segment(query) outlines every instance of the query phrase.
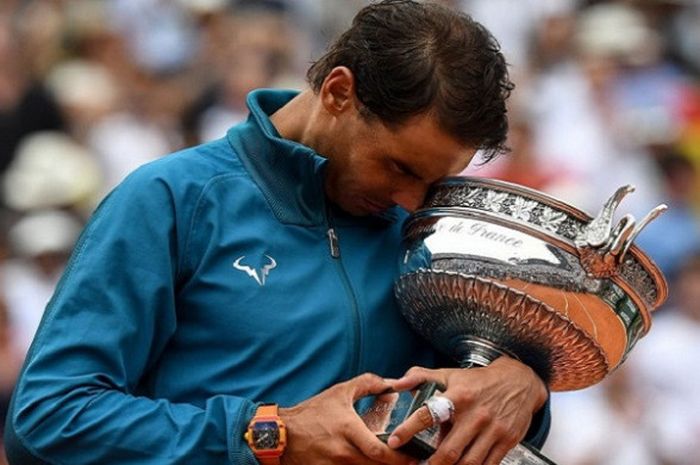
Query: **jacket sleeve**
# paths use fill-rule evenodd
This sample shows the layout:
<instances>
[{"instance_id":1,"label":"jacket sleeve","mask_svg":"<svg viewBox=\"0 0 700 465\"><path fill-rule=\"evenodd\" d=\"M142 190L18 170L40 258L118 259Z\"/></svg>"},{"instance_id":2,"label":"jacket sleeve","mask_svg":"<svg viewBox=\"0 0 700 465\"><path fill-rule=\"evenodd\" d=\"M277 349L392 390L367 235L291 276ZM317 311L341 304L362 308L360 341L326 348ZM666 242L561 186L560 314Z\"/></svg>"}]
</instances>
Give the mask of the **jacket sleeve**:
<instances>
[{"instance_id":1,"label":"jacket sleeve","mask_svg":"<svg viewBox=\"0 0 700 465\"><path fill-rule=\"evenodd\" d=\"M542 448L548 436L551 424L550 401L549 395L547 400L543 407L534 414L531 424L524 441L538 449Z\"/></svg>"},{"instance_id":2,"label":"jacket sleeve","mask_svg":"<svg viewBox=\"0 0 700 465\"><path fill-rule=\"evenodd\" d=\"M176 283L182 279L179 261L191 215L179 210L194 207L177 201L169 184L158 177L153 167L137 171L103 201L81 236L53 297L49 303L15 389L6 428L6 451L11 465L161 464L258 464L243 438L244 429L257 408L253 401L228 395L215 395L200 406L138 396L136 387L142 377L156 361L176 329Z\"/></svg>"}]
</instances>

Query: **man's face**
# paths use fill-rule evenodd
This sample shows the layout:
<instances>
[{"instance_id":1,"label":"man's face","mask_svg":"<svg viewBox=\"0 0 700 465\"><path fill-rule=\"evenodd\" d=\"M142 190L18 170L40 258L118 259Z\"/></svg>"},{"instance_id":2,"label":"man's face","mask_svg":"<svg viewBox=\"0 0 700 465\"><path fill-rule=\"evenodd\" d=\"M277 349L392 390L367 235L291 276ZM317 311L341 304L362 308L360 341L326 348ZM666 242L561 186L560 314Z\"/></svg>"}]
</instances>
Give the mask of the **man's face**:
<instances>
[{"instance_id":1,"label":"man's face","mask_svg":"<svg viewBox=\"0 0 700 465\"><path fill-rule=\"evenodd\" d=\"M381 212L397 204L409 211L414 211L423 203L428 187L441 178L461 172L468 165L476 150L468 147L439 128L433 116L425 114L414 117L398 128L389 128L376 119L368 120L363 118L354 110L334 132L333 145L325 148L324 152L329 158L325 183L326 192L329 199L351 215L362 216Z\"/></svg>"}]
</instances>

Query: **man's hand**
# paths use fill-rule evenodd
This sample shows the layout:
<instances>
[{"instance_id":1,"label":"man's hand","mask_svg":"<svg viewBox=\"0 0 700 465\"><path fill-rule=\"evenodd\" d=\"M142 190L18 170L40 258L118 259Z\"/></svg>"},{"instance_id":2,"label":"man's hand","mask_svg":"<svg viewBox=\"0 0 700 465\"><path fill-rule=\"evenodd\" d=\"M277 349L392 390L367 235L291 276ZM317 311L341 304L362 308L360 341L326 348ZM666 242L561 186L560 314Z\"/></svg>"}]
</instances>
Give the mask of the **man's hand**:
<instances>
[{"instance_id":1,"label":"man's hand","mask_svg":"<svg viewBox=\"0 0 700 465\"><path fill-rule=\"evenodd\" d=\"M363 465L385 464L390 465L405 465L418 462L409 457L390 448L376 437L367 427L353 407L354 402L365 396L380 394L392 388L391 382L373 374L364 374L343 383L338 384L291 408L281 408L278 413L286 425L288 445L281 459L282 465L338 465L342 464Z\"/></svg>"},{"instance_id":2,"label":"man's hand","mask_svg":"<svg viewBox=\"0 0 700 465\"><path fill-rule=\"evenodd\" d=\"M533 414L546 403L547 393L545 384L529 367L508 357L501 357L485 368L431 370L417 367L410 369L403 378L393 383L395 390L407 390L427 381L436 381L447 387L443 395L453 401L455 408L452 428L429 461L430 465L499 465L505 456L526 434ZM431 426L434 422L426 406L417 410L394 430L388 444L394 449L404 444L415 434Z\"/></svg>"}]
</instances>

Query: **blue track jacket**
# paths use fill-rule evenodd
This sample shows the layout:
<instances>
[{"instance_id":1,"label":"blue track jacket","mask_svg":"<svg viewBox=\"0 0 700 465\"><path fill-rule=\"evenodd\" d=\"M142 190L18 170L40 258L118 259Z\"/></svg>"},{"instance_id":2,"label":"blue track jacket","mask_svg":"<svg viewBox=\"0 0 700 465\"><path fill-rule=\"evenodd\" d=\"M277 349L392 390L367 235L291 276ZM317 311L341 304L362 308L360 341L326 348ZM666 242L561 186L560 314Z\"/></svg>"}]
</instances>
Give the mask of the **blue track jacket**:
<instances>
[{"instance_id":1,"label":"blue track jacket","mask_svg":"<svg viewBox=\"0 0 700 465\"><path fill-rule=\"evenodd\" d=\"M158 464L215 465L258 464L242 436L259 402L274 402L291 407L328 387L367 371L397 378L413 365L434 366L437 355L410 331L397 309L391 288L396 275L401 222L406 214L397 208L380 216L354 219L324 204L323 177L324 159L306 146L281 138L267 117L296 95L289 91L256 90L249 96L250 119L230 130L225 138L170 155L136 170L101 203L80 238L38 330L14 394L6 430L6 446L11 465ZM546 433L548 418L533 421L531 442L540 445ZM331 228L338 237L340 257L332 256L328 239Z\"/></svg>"}]
</instances>

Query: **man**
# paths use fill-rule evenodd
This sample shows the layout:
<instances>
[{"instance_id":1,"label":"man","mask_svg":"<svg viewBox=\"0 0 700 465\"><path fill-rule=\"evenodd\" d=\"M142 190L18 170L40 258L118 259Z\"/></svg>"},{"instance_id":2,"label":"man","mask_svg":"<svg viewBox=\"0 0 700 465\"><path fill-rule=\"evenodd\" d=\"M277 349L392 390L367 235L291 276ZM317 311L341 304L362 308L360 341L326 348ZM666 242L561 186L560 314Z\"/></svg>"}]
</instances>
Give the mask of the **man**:
<instances>
[{"instance_id":1,"label":"man","mask_svg":"<svg viewBox=\"0 0 700 465\"><path fill-rule=\"evenodd\" d=\"M413 434L434 424L428 408L421 408L384 444L369 431L352 406L364 396L411 387L428 379L442 382L455 408L452 430L431 459L431 464L495 464L526 434L533 415L546 403L546 386L529 368L504 356L482 370L437 369L437 355L411 332L396 309L391 287L396 276L401 220L420 205L431 182L463 170L478 148L492 154L500 150L507 130L504 101L510 89L505 63L491 35L469 18L437 5L388 0L362 9L348 32L308 71L311 88L301 93L259 90L248 97L249 121L230 130L226 138L172 155L137 170L103 201L78 243L64 277L48 307L15 393L8 422L8 452L12 464L163 463L204 464L408 464L413 460L396 449ZM528 438L540 444L548 421L534 421Z\"/></svg>"}]
</instances>

